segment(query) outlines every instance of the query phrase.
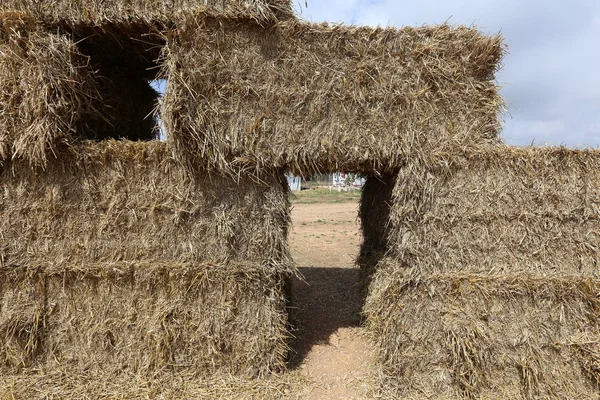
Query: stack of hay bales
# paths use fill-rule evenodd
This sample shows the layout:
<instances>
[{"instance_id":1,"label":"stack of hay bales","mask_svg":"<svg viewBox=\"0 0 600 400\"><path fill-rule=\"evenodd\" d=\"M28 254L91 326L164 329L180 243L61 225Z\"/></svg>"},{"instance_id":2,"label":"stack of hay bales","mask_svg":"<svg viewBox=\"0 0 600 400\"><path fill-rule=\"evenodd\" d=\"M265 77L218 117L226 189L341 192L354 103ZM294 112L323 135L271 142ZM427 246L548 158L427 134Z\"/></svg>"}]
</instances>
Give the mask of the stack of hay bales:
<instances>
[{"instance_id":1,"label":"stack of hay bales","mask_svg":"<svg viewBox=\"0 0 600 400\"><path fill-rule=\"evenodd\" d=\"M596 398L600 376L600 281L598 272L600 228L600 154L596 151L581 151L558 148L538 149L499 146L434 154L425 162L416 162L402 168L397 175L390 204L385 257L379 262L366 307L369 322L377 347L382 368L384 391L394 398Z\"/></svg>"},{"instance_id":2,"label":"stack of hay bales","mask_svg":"<svg viewBox=\"0 0 600 400\"><path fill-rule=\"evenodd\" d=\"M5 375L72 368L88 373L107 372L113 377L123 372L152 376L161 370L184 370L193 375L221 372L256 376L283 368L287 355L286 281L294 271L286 248L290 205L283 171L270 167L250 174L203 168L190 173L173 155L171 144L153 141L158 131L152 113L156 106L156 95L147 82L161 75L162 32L175 17L150 2L49 2L13 1L0 4L0 182L0 374ZM161 4L176 15L194 11L195 15L245 19L267 23L284 11L287 1L215 2L202 6Z\"/></svg>"},{"instance_id":3,"label":"stack of hay bales","mask_svg":"<svg viewBox=\"0 0 600 400\"><path fill-rule=\"evenodd\" d=\"M283 169L304 173L344 170L371 173L360 207L365 237L360 261L367 275L376 272L366 311L378 344L387 386L404 397L549 396L559 392L588 395L598 374L596 341L597 287L595 274L595 153L521 150L485 146L498 144L498 112L503 106L493 77L504 52L500 36L484 36L475 29L447 26L394 29L379 29L309 24L293 19L289 1L181 1L54 1L10 0L0 4L0 178L3 182L0 204L0 372L6 374L71 365L81 371L132 371L150 376L160 370L188 369L200 374L217 371L259 375L284 366L287 349L286 280L293 271L287 250L289 207ZM158 97L147 81L168 77L162 117L167 129L168 143L150 142L158 133L153 117ZM561 373L568 370L574 378L568 382Z\"/></svg>"},{"instance_id":4,"label":"stack of hay bales","mask_svg":"<svg viewBox=\"0 0 600 400\"><path fill-rule=\"evenodd\" d=\"M3 191L0 200L2 242L0 246L0 371L15 374L25 367L57 367L66 365L88 371L128 371L147 374L164 369L185 369L203 373L223 371L255 375L283 367L287 350L287 326L285 280L292 270L286 248L289 207L285 177L276 172L262 174L260 184L249 179L236 182L231 177L208 172L192 177L174 160L166 143L104 141L81 146L78 152L63 155L42 172L37 172L18 162L7 165L2 172Z\"/></svg>"}]
</instances>

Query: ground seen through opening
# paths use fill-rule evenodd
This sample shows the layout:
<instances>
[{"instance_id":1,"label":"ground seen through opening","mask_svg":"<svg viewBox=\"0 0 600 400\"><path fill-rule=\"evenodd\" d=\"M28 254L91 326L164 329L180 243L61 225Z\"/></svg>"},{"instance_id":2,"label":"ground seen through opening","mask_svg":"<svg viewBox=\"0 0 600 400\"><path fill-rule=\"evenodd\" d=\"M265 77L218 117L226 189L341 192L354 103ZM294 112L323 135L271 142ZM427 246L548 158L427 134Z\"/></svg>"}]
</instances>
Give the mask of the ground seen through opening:
<instances>
[{"instance_id":1,"label":"ground seen through opening","mask_svg":"<svg viewBox=\"0 0 600 400\"><path fill-rule=\"evenodd\" d=\"M289 367L297 370L308 379L310 388L307 399L366 399L369 389L368 378L373 364L372 356L361 325L362 298L359 283L360 271L355 262L361 241L360 226L357 216L360 191L346 192L329 191L326 187L297 192L293 201L292 219L293 223L290 239L292 255L304 279L294 279L292 287L291 317L296 337L292 344L293 353Z\"/></svg>"}]
</instances>

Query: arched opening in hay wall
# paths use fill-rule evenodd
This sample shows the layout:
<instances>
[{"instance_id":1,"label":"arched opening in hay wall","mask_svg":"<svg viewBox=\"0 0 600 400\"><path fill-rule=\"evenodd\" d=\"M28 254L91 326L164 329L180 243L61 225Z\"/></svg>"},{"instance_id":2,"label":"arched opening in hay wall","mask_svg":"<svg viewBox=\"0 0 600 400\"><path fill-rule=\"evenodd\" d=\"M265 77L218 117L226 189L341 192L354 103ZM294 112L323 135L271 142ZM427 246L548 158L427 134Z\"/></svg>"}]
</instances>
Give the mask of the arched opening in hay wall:
<instances>
[{"instance_id":1,"label":"arched opening in hay wall","mask_svg":"<svg viewBox=\"0 0 600 400\"><path fill-rule=\"evenodd\" d=\"M291 368L305 368L307 363L314 362L312 354L322 354L324 348L340 340L348 342L341 347L360 349L360 331L363 307L371 276L377 263L386 251L387 223L392 192L395 180L395 175L374 175L364 176L364 185L337 185L331 173L302 180L302 190L292 193L292 228L290 236L290 246L292 255L302 277L293 280L290 313L294 337L290 364ZM348 355L350 359L360 360L365 354Z\"/></svg>"},{"instance_id":2,"label":"arched opening in hay wall","mask_svg":"<svg viewBox=\"0 0 600 400\"><path fill-rule=\"evenodd\" d=\"M89 58L89 64L92 69L96 87L94 93L96 100L95 108L98 112L83 120L78 133L81 138L100 141L107 139L142 141L156 140L164 138L164 131L161 127L160 110L160 99L164 89L165 80L161 76L161 64L159 60L164 44L159 35L155 34L152 25L141 24L110 24L106 26L96 27L88 25L67 27L80 53Z\"/></svg>"}]
</instances>

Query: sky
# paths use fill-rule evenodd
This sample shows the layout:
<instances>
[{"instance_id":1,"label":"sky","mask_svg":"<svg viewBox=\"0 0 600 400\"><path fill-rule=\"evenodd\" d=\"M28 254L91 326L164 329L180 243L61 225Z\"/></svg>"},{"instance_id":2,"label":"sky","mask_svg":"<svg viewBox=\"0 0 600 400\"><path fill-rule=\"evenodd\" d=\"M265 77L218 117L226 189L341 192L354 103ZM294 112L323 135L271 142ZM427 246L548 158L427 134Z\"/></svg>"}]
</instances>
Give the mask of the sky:
<instances>
[{"instance_id":1,"label":"sky","mask_svg":"<svg viewBox=\"0 0 600 400\"><path fill-rule=\"evenodd\" d=\"M385 0L296 0L296 12L306 20L316 22L324 21L358 25L403 27L445 23L475 26L486 34L502 33L509 50L496 77L509 111L503 116L504 124L502 136L511 145L564 145L570 147L600 147L600 0L594 0L423 0L417 1Z\"/></svg>"}]
</instances>

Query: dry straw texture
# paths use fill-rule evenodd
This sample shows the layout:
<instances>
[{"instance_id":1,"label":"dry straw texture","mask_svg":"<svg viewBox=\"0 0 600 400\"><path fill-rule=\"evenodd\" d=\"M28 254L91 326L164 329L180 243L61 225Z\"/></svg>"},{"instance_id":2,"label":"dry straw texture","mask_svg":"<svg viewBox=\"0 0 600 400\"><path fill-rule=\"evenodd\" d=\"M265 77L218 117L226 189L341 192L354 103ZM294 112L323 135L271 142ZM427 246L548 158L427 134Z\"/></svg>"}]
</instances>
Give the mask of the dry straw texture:
<instances>
[{"instance_id":1,"label":"dry straw texture","mask_svg":"<svg viewBox=\"0 0 600 400\"><path fill-rule=\"evenodd\" d=\"M498 112L503 106L493 77L504 53L501 37L488 37L473 29L446 25L420 28L388 29L320 25L286 21L266 29L246 23L205 18L186 18L168 35L166 61L169 80L164 103L164 117L168 132L180 157L193 165L205 160L223 170L237 163L256 167L281 166L299 172L334 170L394 170L418 149L430 150L442 147L448 142L477 143L495 138L498 130Z\"/></svg>"},{"instance_id":2,"label":"dry straw texture","mask_svg":"<svg viewBox=\"0 0 600 400\"><path fill-rule=\"evenodd\" d=\"M202 378L185 372L171 372L150 377L124 373L120 371L110 374L87 373L67 368L59 368L40 374L35 371L12 376L8 375L0 375L0 398L10 400L86 399L103 400L120 400L127 399L146 400L150 399L163 400L183 399L206 400L224 399L231 400L282 400L306 399L310 392L306 378L295 372L277 375L272 375L267 378L249 379L221 374Z\"/></svg>"},{"instance_id":3,"label":"dry straw texture","mask_svg":"<svg viewBox=\"0 0 600 400\"><path fill-rule=\"evenodd\" d=\"M540 148L479 147L465 152L461 149L425 155L398 171L387 231L388 239L387 256L378 266L366 306L369 324L377 344L382 370L382 390L392 398L597 398L599 376L598 308L600 284L597 269L599 232L600 152L554 148Z\"/></svg>"},{"instance_id":4,"label":"dry straw texture","mask_svg":"<svg viewBox=\"0 0 600 400\"><path fill-rule=\"evenodd\" d=\"M384 397L410 399L575 399L597 399L600 379L600 296L600 280L576 276L551 277L523 274L478 275L469 273L432 275L416 280L406 277L394 261L382 263L372 294L380 300L369 303L370 323L380 354L383 380L382 389Z\"/></svg>"},{"instance_id":5,"label":"dry straw texture","mask_svg":"<svg viewBox=\"0 0 600 400\"><path fill-rule=\"evenodd\" d=\"M261 22L275 21L282 18L289 18L293 16L290 0L57 0L49 1L27 0L3 0L0 6L0 11L11 11L16 10L25 11L48 23L62 23L82 25L100 25L113 22L144 21L148 22L157 21L167 22L176 15L190 11L215 16L233 18L248 18Z\"/></svg>"},{"instance_id":6,"label":"dry straw texture","mask_svg":"<svg viewBox=\"0 0 600 400\"><path fill-rule=\"evenodd\" d=\"M45 167L48 162L82 139L109 138L151 139L158 134L153 114L158 95L143 78L125 73L115 65L128 60L102 59L96 55L105 53L93 34L81 41L67 33L52 33L41 28L27 13L11 13L0 14L0 162L12 159L24 159L32 166ZM106 48L114 48L119 44L99 42Z\"/></svg>"},{"instance_id":7,"label":"dry straw texture","mask_svg":"<svg viewBox=\"0 0 600 400\"><path fill-rule=\"evenodd\" d=\"M600 152L591 150L572 150L561 148L523 149L500 146L495 148L482 147L462 154L458 151L432 155L426 161L401 168L394 191L390 225L392 230L390 248L394 258L406 261L406 267L417 276L439 272L500 273L513 273L518 271L548 275L576 274L599 278L597 264L599 256L598 242L600 238Z\"/></svg>"},{"instance_id":8,"label":"dry straw texture","mask_svg":"<svg viewBox=\"0 0 600 400\"><path fill-rule=\"evenodd\" d=\"M34 165L45 165L48 156L56 153L60 148L69 143L81 120L88 117L95 98L100 97L95 90L92 72L88 67L88 60L78 52L74 43L62 35L43 32L33 26L34 22L24 14L10 13L1 15L0 24L0 161L9 159L13 157L25 159Z\"/></svg>"},{"instance_id":9,"label":"dry straw texture","mask_svg":"<svg viewBox=\"0 0 600 400\"><path fill-rule=\"evenodd\" d=\"M184 369L200 374L223 371L255 375L282 367L286 357L287 324L284 282L292 270L286 248L289 208L285 181L279 173L264 174L260 183L241 176L239 182L216 174L200 174L192 179L171 156L166 143L106 142L76 148L75 152L56 161L42 174L10 163L2 170L0 269L0 371L14 373L25 367L42 368L70 365L82 371L128 371L146 375L164 369Z\"/></svg>"}]
</instances>

